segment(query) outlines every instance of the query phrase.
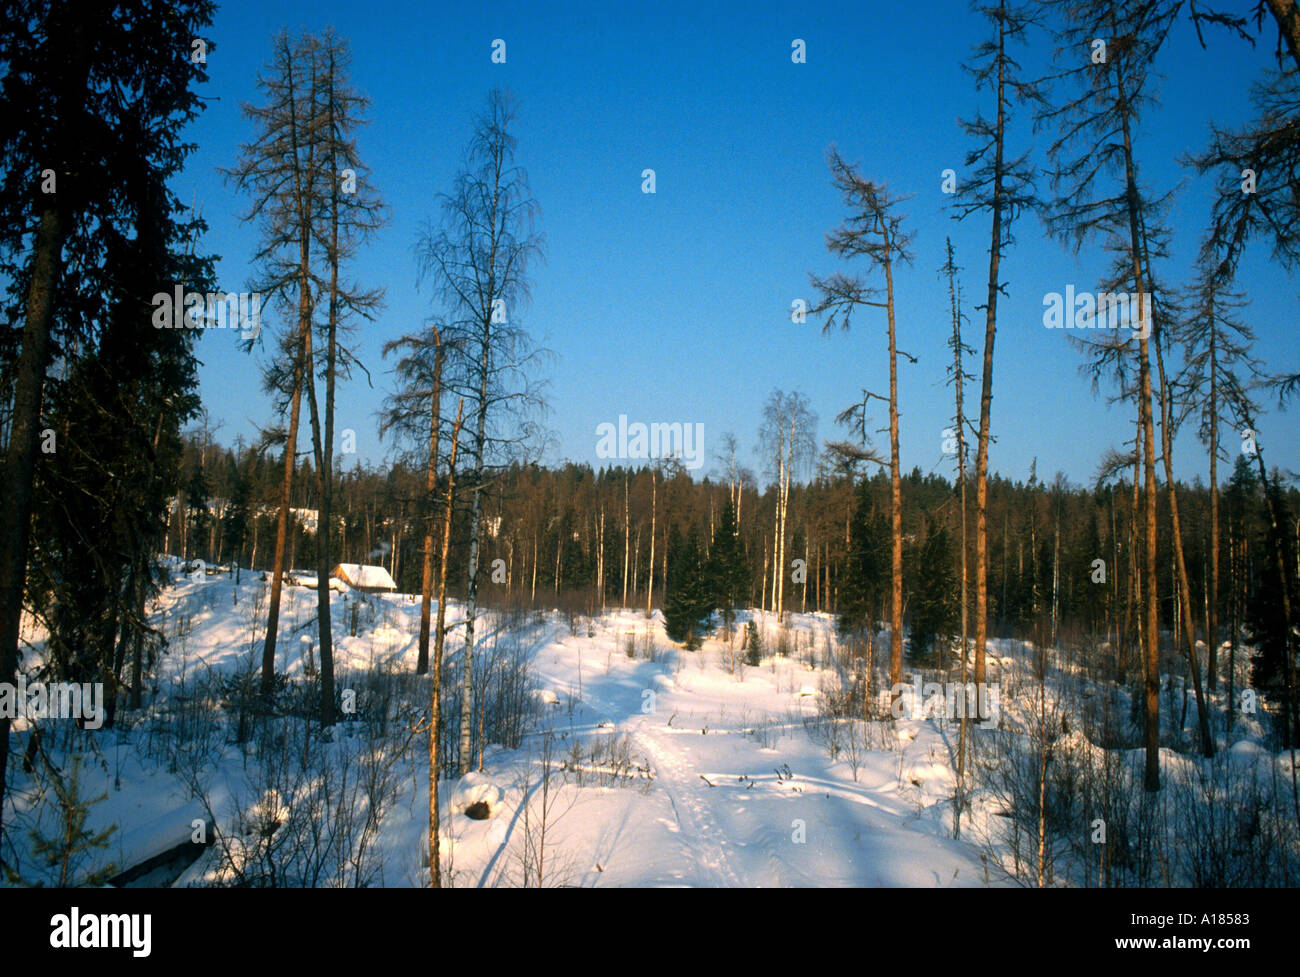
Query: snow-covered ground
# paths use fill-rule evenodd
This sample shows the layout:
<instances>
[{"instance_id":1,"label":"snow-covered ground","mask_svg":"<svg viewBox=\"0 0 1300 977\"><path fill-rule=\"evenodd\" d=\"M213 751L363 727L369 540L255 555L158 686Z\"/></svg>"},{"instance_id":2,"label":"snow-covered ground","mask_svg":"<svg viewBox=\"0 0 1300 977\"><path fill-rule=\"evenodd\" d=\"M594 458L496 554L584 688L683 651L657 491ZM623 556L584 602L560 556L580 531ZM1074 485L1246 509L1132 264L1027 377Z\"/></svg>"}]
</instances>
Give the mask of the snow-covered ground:
<instances>
[{"instance_id":1,"label":"snow-covered ground","mask_svg":"<svg viewBox=\"0 0 1300 977\"><path fill-rule=\"evenodd\" d=\"M825 694L839 688L834 621L829 615L791 614L788 656L773 655L778 627L772 615L753 614L767 638L761 666L741 663L739 632L750 615L742 613L733 647L717 632L695 653L667 642L659 615L614 610L573 621L558 611L488 618L478 632L485 648L509 636L529 667L527 730L513 750L493 743L484 751L483 770L441 781L444 882L463 887L540 884L594 886L974 886L1007 884L978 842L997 812L992 801L972 803L960 841L952 838L956 722L930 717L845 725L826 717ZM196 575L166 589L152 619L169 637L142 719L120 714L118 728L90 734L66 723L46 744L66 770L69 753L80 753L80 794L97 799L87 823L91 829L117 825L106 850L73 867L73 878L109 860L122 870L214 830L222 839L182 873L176 885L231 883L231 859L249 858L298 808L318 823L362 811L338 849L351 851L353 867L327 866L314 883L418 886L426 884L427 748L419 723L427 707L428 679L413 680L420 606L410 595L333 594L335 660L339 689L361 705L323 742L310 721L286 719L281 739L238 741L236 710L228 701L216 716L187 713L205 683L253 675L265 614L261 575L247 572L238 588L228 577ZM315 591L289 586L284 593L276 671L300 681L315 662ZM11 794L12 814L26 827L52 831L55 813L31 780ZM289 757L317 752L336 773L320 783L267 768L267 742ZM367 708L366 676L403 675L397 696L409 700L382 723ZM448 638L446 668L460 675L460 630ZM992 672L1011 672L1016 662L993 642ZM49 878L28 851L25 870ZM14 751L27 739L20 721Z\"/></svg>"}]
</instances>

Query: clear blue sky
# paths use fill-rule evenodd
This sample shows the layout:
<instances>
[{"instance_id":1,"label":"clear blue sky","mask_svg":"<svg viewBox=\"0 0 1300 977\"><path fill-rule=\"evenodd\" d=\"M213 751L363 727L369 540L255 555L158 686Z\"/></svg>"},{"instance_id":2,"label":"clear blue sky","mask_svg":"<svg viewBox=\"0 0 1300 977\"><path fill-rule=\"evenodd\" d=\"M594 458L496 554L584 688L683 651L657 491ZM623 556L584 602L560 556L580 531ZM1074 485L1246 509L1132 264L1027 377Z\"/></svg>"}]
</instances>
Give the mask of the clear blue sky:
<instances>
[{"instance_id":1,"label":"clear blue sky","mask_svg":"<svg viewBox=\"0 0 1300 977\"><path fill-rule=\"evenodd\" d=\"M861 319L852 333L822 338L819 325L790 323L791 300L811 297L807 273L836 270L823 236L845 216L828 177L824 154L830 144L909 200L902 208L915 235L915 264L896 273L899 345L921 361L900 367L903 469L952 470L940 444L953 407L944 381L947 297L938 273L945 235L953 235L970 313L986 276L987 221L951 221L939 174L949 166L962 174L967 143L955 120L989 104L959 67L986 28L962 3L653 4L237 2L218 9L204 95L216 98L190 133L199 146L176 185L182 200L197 199L211 226L206 249L219 254L218 285L233 292L245 288L257 230L238 219L248 206L218 175L252 134L238 107L258 97L254 84L276 30L334 26L353 45L353 81L372 98L371 123L359 140L392 219L353 269L360 282L387 287L387 308L359 337L359 353L376 380L372 390L360 375L340 391L337 429L354 428L361 462L381 465L390 447L377 439L376 413L390 380L379 352L382 342L425 321L433 307L417 289L413 246L420 223L436 214L435 194L449 187L472 123L493 84L509 87L520 100L519 161L529 172L547 243L524 322L558 356L550 371L551 422L560 457L597 464L595 427L626 413L630 421L703 423L709 457L723 431L735 431L752 467L762 402L773 387L804 392L820 416L819 440L844 436L832 418L864 388L888 389L883 313ZM1131 433L1130 410L1109 407L1079 374L1080 354L1041 323L1044 292L1093 288L1103 262L1095 252L1076 262L1028 215L1003 266L1009 293L1001 308L996 361L992 469L1023 479L1036 456L1041 478L1062 470L1075 482L1090 482L1101 452ZM1210 188L1176 163L1181 154L1204 147L1210 119L1231 125L1246 117L1248 88L1268 62L1274 35L1254 49L1216 32L1202 52L1190 27L1181 24L1160 62L1162 105L1148 113L1136 144L1147 183L1181 188L1171 215L1173 254L1162 279L1181 282L1207 219ZM213 331L200 342L202 394L226 444L270 419L271 402L260 390L258 357L237 352L232 334ZM1258 354L1269 370L1300 370L1294 281L1269 263L1262 241L1249 255L1241 278L1253 301L1245 316L1259 334ZM1269 463L1300 470L1296 419L1273 411L1260 426ZM1175 473L1190 480L1206 466L1191 428L1181 434ZM1052 54L1041 34L1021 61L1038 71ZM1023 115L1015 139L1042 148ZM644 168L656 170L657 194L640 192ZM506 64L489 60L494 38L507 41ZM790 61L795 37L807 44L807 64Z\"/></svg>"}]
</instances>

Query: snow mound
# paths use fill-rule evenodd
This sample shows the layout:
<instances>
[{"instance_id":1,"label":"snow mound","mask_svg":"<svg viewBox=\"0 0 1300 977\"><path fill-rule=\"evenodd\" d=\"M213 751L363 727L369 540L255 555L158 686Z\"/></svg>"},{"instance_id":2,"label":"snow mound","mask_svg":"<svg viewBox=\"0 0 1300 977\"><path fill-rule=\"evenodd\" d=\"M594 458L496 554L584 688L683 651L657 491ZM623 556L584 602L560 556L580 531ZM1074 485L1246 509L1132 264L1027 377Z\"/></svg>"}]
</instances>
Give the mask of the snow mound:
<instances>
[{"instance_id":1,"label":"snow mound","mask_svg":"<svg viewBox=\"0 0 1300 977\"><path fill-rule=\"evenodd\" d=\"M494 816L501 806L503 799L503 792L498 786L479 774L468 774L450 802L452 811L471 817L475 820L485 820Z\"/></svg>"},{"instance_id":2,"label":"snow mound","mask_svg":"<svg viewBox=\"0 0 1300 977\"><path fill-rule=\"evenodd\" d=\"M1234 760L1243 761L1248 761L1253 760L1264 754L1264 749L1258 743L1247 740L1243 740L1234 744L1229 751Z\"/></svg>"}]
</instances>

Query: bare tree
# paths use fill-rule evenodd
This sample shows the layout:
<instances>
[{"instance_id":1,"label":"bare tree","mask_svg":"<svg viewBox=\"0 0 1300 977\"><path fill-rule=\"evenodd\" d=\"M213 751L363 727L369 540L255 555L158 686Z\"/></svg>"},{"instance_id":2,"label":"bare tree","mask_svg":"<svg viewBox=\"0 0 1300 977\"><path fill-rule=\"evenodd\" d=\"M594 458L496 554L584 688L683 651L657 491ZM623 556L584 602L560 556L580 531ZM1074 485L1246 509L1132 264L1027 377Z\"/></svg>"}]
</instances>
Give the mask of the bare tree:
<instances>
[{"instance_id":1,"label":"bare tree","mask_svg":"<svg viewBox=\"0 0 1300 977\"><path fill-rule=\"evenodd\" d=\"M647 598L645 616L648 620L652 615L653 586L654 578L654 564L656 529L657 503L657 482L658 466L651 470L652 487L651 510L650 543L648 575Z\"/></svg>"},{"instance_id":2,"label":"bare tree","mask_svg":"<svg viewBox=\"0 0 1300 977\"><path fill-rule=\"evenodd\" d=\"M308 34L292 40L283 30L274 38L272 58L257 83L267 102L263 106L243 105L243 115L258 127L254 141L241 146L239 160L225 175L242 191L252 194L253 205L244 219L261 223L262 241L254 257L258 267L255 289L283 301L294 325L280 339L281 358L267 369L264 385L287 401L288 425L283 435L284 446L279 507L261 677L261 693L268 697L274 689L275 655L304 379L312 362L312 331L315 301L312 256L318 203L325 195L321 183L329 177L324 171L315 102L320 72L318 40Z\"/></svg>"},{"instance_id":3,"label":"bare tree","mask_svg":"<svg viewBox=\"0 0 1300 977\"><path fill-rule=\"evenodd\" d=\"M1052 82L1075 81L1079 93L1037 113L1036 126L1058 133L1047 149L1054 164L1052 183L1057 195L1048 219L1049 229L1078 249L1085 240L1098 235L1117 255L1117 261L1132 291L1143 305L1138 314L1149 323L1153 276L1149 265L1153 219L1165 200L1148 196L1139 184L1134 135L1140 109L1149 98L1145 90L1156 56L1177 14L1177 6L1125 3L1120 0L1069 0L1059 8L1058 59L1068 66L1052 78ZM1132 321L1138 367L1136 394L1145 487L1144 506L1143 627L1145 714L1144 744L1146 755L1144 786L1150 792L1160 788L1159 745L1159 662L1157 532L1157 497L1152 373L1148 325ZM1118 347L1107 339L1105 356ZM1130 341L1119 345L1129 350L1134 344Z\"/></svg>"},{"instance_id":4,"label":"bare tree","mask_svg":"<svg viewBox=\"0 0 1300 977\"><path fill-rule=\"evenodd\" d=\"M1233 312L1244 304L1241 294L1231 291L1228 283L1221 283L1214 271L1202 264L1196 280L1185 297L1186 315L1182 329L1186 350L1186 361L1178 382L1188 389L1188 403L1199 402L1198 433L1209 454L1210 528L1209 555L1209 574L1206 584L1206 637L1209 654L1207 665L1209 690L1214 691L1217 685L1219 636L1220 522L1219 459L1224 456L1220 433L1225 407L1232 401L1234 389L1241 387L1240 372L1255 373L1255 365L1248 353L1255 337L1249 327L1235 318Z\"/></svg>"},{"instance_id":5,"label":"bare tree","mask_svg":"<svg viewBox=\"0 0 1300 977\"><path fill-rule=\"evenodd\" d=\"M518 321L529 297L529 264L541 255L543 239L534 229L537 206L530 193L526 172L514 163L516 143L512 130L516 115L512 99L500 89L493 89L466 151L465 160L450 193L440 195L442 220L425 228L416 247L422 276L447 311L447 335L463 353L448 361L447 391L465 398L471 423L465 449L469 462L463 487L470 495L463 690L459 766L463 773L470 768L474 645L478 606L479 560L484 492L490 487L489 471L541 438L534 419L543 407L538 385L527 374L542 355Z\"/></svg>"},{"instance_id":6,"label":"bare tree","mask_svg":"<svg viewBox=\"0 0 1300 977\"><path fill-rule=\"evenodd\" d=\"M1013 102L1034 103L1039 99L1036 87L1019 77L1019 67L1008 48L1012 43L1022 43L1034 21L1029 7L1000 0L977 8L993 27L992 36L976 47L969 70L978 89L990 89L995 95L995 110L992 120L983 116L961 123L965 133L977 143L967 154L966 165L976 167L970 179L962 185L956 199L956 217L961 220L977 212L990 215L990 242L986 298L983 307L985 322L979 422L976 446L975 479L975 589L974 680L981 687L986 681L986 652L988 613L988 458L991 435L992 384L999 296L1005 292L1000 267L1005 252L1013 242L1012 225L1023 210L1036 204L1032 191L1033 171L1026 153L1014 158L1007 154L1006 137Z\"/></svg>"},{"instance_id":7,"label":"bare tree","mask_svg":"<svg viewBox=\"0 0 1300 977\"><path fill-rule=\"evenodd\" d=\"M1264 0L1277 23L1280 34L1297 66L1300 67L1300 8L1297 7L1296 0Z\"/></svg>"},{"instance_id":8,"label":"bare tree","mask_svg":"<svg viewBox=\"0 0 1300 977\"><path fill-rule=\"evenodd\" d=\"M1168 378L1164 363L1163 347L1170 342L1172 313L1168 311L1156 292L1153 296L1152 320L1158 379L1158 401L1161 418L1161 457L1166 479L1166 493L1169 500L1172 529L1172 547L1175 559L1177 599L1185 640L1185 655L1195 692L1203 756L1213 757L1215 750L1204 693L1195 637L1195 619L1191 609L1190 588L1182 540L1181 522L1177 488L1172 469L1172 447L1179 420L1174 386ZM1146 264L1151 267L1150 257Z\"/></svg>"},{"instance_id":9,"label":"bare tree","mask_svg":"<svg viewBox=\"0 0 1300 977\"><path fill-rule=\"evenodd\" d=\"M372 318L382 299L382 290L368 290L340 279L341 268L383 223L383 206L370 184L354 140L369 102L349 81L350 52L347 43L329 29L318 39L319 81L311 106L317 123L311 127L320 144L320 158L325 179L321 180L316 231L325 274L315 283L325 305L320 366L313 360L304 375L309 403L318 498L317 541L317 582L322 722L329 726L334 716L334 680L330 602L331 542L333 515L335 392L339 376L348 377L351 365L360 365L354 353L340 341L355 317ZM318 369L325 382L324 409L318 401L315 384Z\"/></svg>"},{"instance_id":10,"label":"bare tree","mask_svg":"<svg viewBox=\"0 0 1300 977\"><path fill-rule=\"evenodd\" d=\"M852 213L845 223L827 235L827 249L843 259L866 258L870 270L884 273L885 290L869 285L861 276L835 273L826 278L811 277L812 285L819 297L812 312L825 316L824 334L838 325L847 332L854 312L864 306L886 309L889 364L889 397L864 391L862 402L841 413L839 420L856 422L862 444L867 444L868 405L872 399L887 400L889 411L891 502L891 685L901 684L903 636L902 625L902 538L897 379L897 357L893 272L894 262L910 263L909 237L902 232L902 218L894 213L897 203L882 186L861 176L857 167L846 162L833 147L827 154L834 184ZM878 457L871 453L863 456L877 462Z\"/></svg>"},{"instance_id":11,"label":"bare tree","mask_svg":"<svg viewBox=\"0 0 1300 977\"><path fill-rule=\"evenodd\" d=\"M960 583L961 659L961 686L964 697L968 678L968 564L966 430L967 422L964 411L964 391L966 382L973 378L964 371L963 357L974 352L962 339L961 328L965 317L960 304L960 288L956 274L961 270L956 264L951 238L946 238L946 261L940 270L946 277L950 303L952 330L949 346L953 353L953 364L947 371L954 389L955 406L954 427L956 442L955 464L959 490L961 571ZM954 837L959 835L965 768L968 712L964 700L960 718L956 771L958 796L954 819Z\"/></svg>"}]
</instances>

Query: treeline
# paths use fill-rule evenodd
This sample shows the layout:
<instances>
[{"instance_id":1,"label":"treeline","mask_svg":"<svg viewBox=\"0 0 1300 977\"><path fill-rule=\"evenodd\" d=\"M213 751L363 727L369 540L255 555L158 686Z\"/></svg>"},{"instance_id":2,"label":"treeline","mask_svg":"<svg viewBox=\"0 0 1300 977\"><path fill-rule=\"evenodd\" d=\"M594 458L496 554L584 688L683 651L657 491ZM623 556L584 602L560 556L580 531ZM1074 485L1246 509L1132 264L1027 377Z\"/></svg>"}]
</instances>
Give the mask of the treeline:
<instances>
[{"instance_id":1,"label":"treeline","mask_svg":"<svg viewBox=\"0 0 1300 977\"><path fill-rule=\"evenodd\" d=\"M710 477L697 480L681 468L603 468L569 464L554 468L513 465L503 471L485 501L482 598L487 604L567 609L591 615L607 607L644 608L652 592L669 601L692 572L691 547L706 566L730 506L735 518L739 572L733 606L776 610L774 548L779 488ZM1033 473L1016 482L994 474L988 482L990 634L1093 649L1109 647L1118 676L1137 666L1137 587L1141 570L1142 495L1123 477L1085 488L1058 476L1049 484ZM835 614L847 632L860 631L885 617L889 575L889 477L827 472L789 488L785 610ZM179 482L187 488L172 502L167 534L169 552L218 564L270 569L279 482L277 466L255 449L218 449L193 433L185 445ZM942 475L914 469L901 477L905 619L913 652L922 656L955 649L960 619L961 514L958 485ZM337 476L331 550L341 561L384 565L405 593L419 593L423 554L419 511L425 472L399 462L382 470L356 467ZM1229 642L1249 627L1262 636L1277 599L1265 538L1270 523L1251 457L1242 454L1221 490L1222 526L1216 550L1224 573L1215 608ZM1211 491L1200 483L1178 486L1186 563L1198 641L1210 643ZM1165 651L1184 623L1168 505L1158 507L1159 620ZM300 517L290 543L294 566L315 566L315 478L304 461L291 507ZM456 511L447 563L451 596L464 596L468 513ZM1300 549L1300 495L1291 487L1279 501L1286 514L1288 554ZM1212 691L1227 668L1226 660L1206 675Z\"/></svg>"}]
</instances>

